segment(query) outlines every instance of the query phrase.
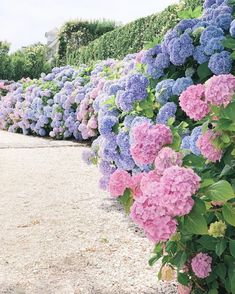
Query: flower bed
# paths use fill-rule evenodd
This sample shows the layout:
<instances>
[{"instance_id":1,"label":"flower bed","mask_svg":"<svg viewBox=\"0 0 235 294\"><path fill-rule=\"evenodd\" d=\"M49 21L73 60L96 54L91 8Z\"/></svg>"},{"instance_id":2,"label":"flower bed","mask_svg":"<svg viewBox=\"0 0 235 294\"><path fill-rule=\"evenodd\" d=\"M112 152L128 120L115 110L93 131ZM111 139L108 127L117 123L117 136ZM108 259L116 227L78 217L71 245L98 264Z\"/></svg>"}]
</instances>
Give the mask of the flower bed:
<instances>
[{"instance_id":1,"label":"flower bed","mask_svg":"<svg viewBox=\"0 0 235 294\"><path fill-rule=\"evenodd\" d=\"M22 81L12 86L12 90L0 100L0 127L12 131L20 131L27 134L49 135L57 139L73 137L79 140L93 138L91 149L84 152L84 159L90 164L97 164L101 173L100 186L121 202L130 216L155 245L153 257L148 261L152 265L161 258L162 267L158 275L160 279L167 280L177 278L179 285L179 293L235 293L235 140L235 78L234 74L235 24L233 17L234 2L219 0L205 0L203 15L197 19L184 19L173 29L166 34L162 42L154 47L128 56L121 61L109 60L97 64L91 68L83 66L76 70L70 67L57 68L50 74L36 81Z\"/></svg>"}]
</instances>

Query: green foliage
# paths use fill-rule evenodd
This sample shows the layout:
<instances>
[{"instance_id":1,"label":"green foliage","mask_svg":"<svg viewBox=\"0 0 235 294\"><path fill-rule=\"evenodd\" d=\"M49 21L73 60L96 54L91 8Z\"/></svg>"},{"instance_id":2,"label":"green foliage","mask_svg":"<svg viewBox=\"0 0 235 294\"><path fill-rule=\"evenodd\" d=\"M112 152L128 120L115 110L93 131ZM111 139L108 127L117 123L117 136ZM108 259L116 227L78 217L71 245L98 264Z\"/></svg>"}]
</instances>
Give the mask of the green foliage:
<instances>
[{"instance_id":1,"label":"green foliage","mask_svg":"<svg viewBox=\"0 0 235 294\"><path fill-rule=\"evenodd\" d=\"M19 80L24 77L25 78L29 77L30 78L39 78L42 72L47 73L51 70L51 65L47 61L47 47L39 43L34 45L28 46L15 52L16 53L9 54L9 50L10 46L6 43L0 42L0 79L15 80L15 81Z\"/></svg>"},{"instance_id":2,"label":"green foliage","mask_svg":"<svg viewBox=\"0 0 235 294\"><path fill-rule=\"evenodd\" d=\"M191 7L193 13L198 13L199 9L198 6L202 5L203 0L186 0L185 2L181 1L180 5L172 5L167 8L161 13L154 14L144 18L141 18L122 27L116 29L103 35L99 38L85 46L70 54L71 58L70 57L71 64L88 63L94 60L103 60L109 58L121 59L130 53L136 53L144 48L148 48L153 45L158 44L168 29L172 28L180 19L177 13L187 10Z\"/></svg>"},{"instance_id":3,"label":"green foliage","mask_svg":"<svg viewBox=\"0 0 235 294\"><path fill-rule=\"evenodd\" d=\"M60 65L65 64L73 64L76 58L76 54L75 53L81 46L85 46L92 41L98 38L105 33L111 31L117 27L115 22L107 20L83 21L85 20L76 20L74 21L70 21L64 24L60 31L59 36L59 43L58 54L57 58Z\"/></svg>"},{"instance_id":4,"label":"green foliage","mask_svg":"<svg viewBox=\"0 0 235 294\"><path fill-rule=\"evenodd\" d=\"M0 40L0 80L2 79L4 80L9 79L10 75L12 74L12 70L9 53L10 45L6 42L1 42Z\"/></svg>"}]
</instances>

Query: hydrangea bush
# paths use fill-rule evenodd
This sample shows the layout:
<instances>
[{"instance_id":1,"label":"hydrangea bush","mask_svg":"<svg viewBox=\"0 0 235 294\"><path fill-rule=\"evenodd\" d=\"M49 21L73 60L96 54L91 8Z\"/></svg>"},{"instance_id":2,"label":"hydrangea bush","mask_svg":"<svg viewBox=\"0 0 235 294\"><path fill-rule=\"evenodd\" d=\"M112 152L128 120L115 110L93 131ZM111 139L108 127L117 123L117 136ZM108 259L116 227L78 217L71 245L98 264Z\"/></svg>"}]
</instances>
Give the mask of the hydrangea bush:
<instances>
[{"instance_id":1,"label":"hydrangea bush","mask_svg":"<svg viewBox=\"0 0 235 294\"><path fill-rule=\"evenodd\" d=\"M149 262L151 266L160 259L161 265L158 277L166 282L176 278L179 282L178 293L231 293L235 293L235 108L235 74L234 67L235 53L235 27L233 16L235 2L224 0L205 0L202 14L199 18L183 19L171 30L166 34L161 42L152 48L128 55L122 61L112 60L103 61L89 68L84 65L75 70L71 67L56 68L49 74L33 81L21 81L11 86L11 90L0 100L0 126L4 129L43 136L48 135L54 138L75 138L79 140L92 138L91 148L82 155L87 164L97 164L101 173L100 186L121 202L132 219L155 245L153 255Z\"/></svg>"}]
</instances>

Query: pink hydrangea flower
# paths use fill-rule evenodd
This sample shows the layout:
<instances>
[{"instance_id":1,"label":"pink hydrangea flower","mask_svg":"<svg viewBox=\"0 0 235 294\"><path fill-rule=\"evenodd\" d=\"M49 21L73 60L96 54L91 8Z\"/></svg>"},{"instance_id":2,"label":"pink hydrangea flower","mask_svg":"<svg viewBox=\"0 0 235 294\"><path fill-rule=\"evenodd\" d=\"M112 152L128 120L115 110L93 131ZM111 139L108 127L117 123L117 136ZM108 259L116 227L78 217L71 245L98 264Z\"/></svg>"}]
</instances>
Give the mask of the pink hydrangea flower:
<instances>
[{"instance_id":1,"label":"pink hydrangea flower","mask_svg":"<svg viewBox=\"0 0 235 294\"><path fill-rule=\"evenodd\" d=\"M213 162L220 161L221 158L223 153L222 150L213 145L213 140L215 140L219 135L219 133L215 133L211 130L208 130L198 138L196 145L200 150L202 155L210 161Z\"/></svg>"},{"instance_id":2,"label":"pink hydrangea flower","mask_svg":"<svg viewBox=\"0 0 235 294\"><path fill-rule=\"evenodd\" d=\"M235 91L235 77L231 74L223 74L225 75L214 76L207 81L206 84L205 94L206 102L208 102L214 105L219 106L224 105L225 108L231 101Z\"/></svg>"},{"instance_id":3,"label":"pink hydrangea flower","mask_svg":"<svg viewBox=\"0 0 235 294\"><path fill-rule=\"evenodd\" d=\"M96 129L98 128L98 124L97 119L95 116L92 116L89 120L87 125L89 128Z\"/></svg>"},{"instance_id":4,"label":"pink hydrangea flower","mask_svg":"<svg viewBox=\"0 0 235 294\"><path fill-rule=\"evenodd\" d=\"M126 171L119 169L118 169L110 176L109 187L109 191L113 197L118 197L124 194L124 191L132 186L132 182L131 175Z\"/></svg>"},{"instance_id":5,"label":"pink hydrangea flower","mask_svg":"<svg viewBox=\"0 0 235 294\"><path fill-rule=\"evenodd\" d=\"M207 254L203 253L199 253L192 259L191 264L192 269L196 276L200 278L204 278L208 277L212 269L211 270L212 258Z\"/></svg>"},{"instance_id":6,"label":"pink hydrangea flower","mask_svg":"<svg viewBox=\"0 0 235 294\"><path fill-rule=\"evenodd\" d=\"M180 95L179 102L180 106L185 113L192 119L196 121L200 120L206 116L209 113L210 109L208 104L205 100L205 86L201 84L197 84L199 85L193 85L189 87Z\"/></svg>"},{"instance_id":7,"label":"pink hydrangea flower","mask_svg":"<svg viewBox=\"0 0 235 294\"><path fill-rule=\"evenodd\" d=\"M160 182L161 186L161 189L157 190L161 193L158 197L161 206L166 208L168 215L173 216L180 216L187 215L191 210L194 204L192 197L197 191L200 185L200 177L191 169L182 167L174 166L165 170L162 177Z\"/></svg>"},{"instance_id":8,"label":"pink hydrangea flower","mask_svg":"<svg viewBox=\"0 0 235 294\"><path fill-rule=\"evenodd\" d=\"M143 193L140 186L141 185L141 181L142 179L145 175L145 173L139 173L132 176L132 181L131 188L133 195L134 198L140 197L144 194Z\"/></svg>"},{"instance_id":9,"label":"pink hydrangea flower","mask_svg":"<svg viewBox=\"0 0 235 294\"><path fill-rule=\"evenodd\" d=\"M192 286L186 286L179 284L177 288L178 292L178 294L190 294L192 289Z\"/></svg>"},{"instance_id":10,"label":"pink hydrangea flower","mask_svg":"<svg viewBox=\"0 0 235 294\"><path fill-rule=\"evenodd\" d=\"M173 139L172 134L170 128L164 125L160 124L152 125L149 123L142 123L132 128L131 133L131 141L132 141L130 150L132 156L134 160L137 165L144 165L153 163L156 156L163 146L167 145L172 143Z\"/></svg>"},{"instance_id":11,"label":"pink hydrangea flower","mask_svg":"<svg viewBox=\"0 0 235 294\"><path fill-rule=\"evenodd\" d=\"M131 218L142 228L143 228L145 233L149 239L155 243L161 241L165 241L169 240L172 235L174 235L177 229L177 221L170 217L166 215L165 209L162 208L155 203L153 199L144 196L140 196L142 197L137 198L131 208Z\"/></svg>"},{"instance_id":12,"label":"pink hydrangea flower","mask_svg":"<svg viewBox=\"0 0 235 294\"><path fill-rule=\"evenodd\" d=\"M177 221L169 216L165 215L167 216L156 217L154 221L153 222L148 224L145 228L145 233L149 240L150 240L155 243L162 241L166 241L168 240L176 233L177 229Z\"/></svg>"},{"instance_id":13,"label":"pink hydrangea flower","mask_svg":"<svg viewBox=\"0 0 235 294\"><path fill-rule=\"evenodd\" d=\"M142 50L136 54L136 56L135 60L137 63L141 63L141 61L146 51L147 50Z\"/></svg>"},{"instance_id":14,"label":"pink hydrangea flower","mask_svg":"<svg viewBox=\"0 0 235 294\"><path fill-rule=\"evenodd\" d=\"M176 152L172 149L169 147L165 147L161 149L157 156L155 160L155 168L158 174L162 175L164 171L168 168L172 166L181 166L182 164L182 154L178 152Z\"/></svg>"},{"instance_id":15,"label":"pink hydrangea flower","mask_svg":"<svg viewBox=\"0 0 235 294\"><path fill-rule=\"evenodd\" d=\"M159 185L161 177L155 170L154 171L150 171L149 173L144 174L141 180L140 186L141 190L146 195L148 195L148 197L155 197L157 188L159 187Z\"/></svg>"}]
</instances>

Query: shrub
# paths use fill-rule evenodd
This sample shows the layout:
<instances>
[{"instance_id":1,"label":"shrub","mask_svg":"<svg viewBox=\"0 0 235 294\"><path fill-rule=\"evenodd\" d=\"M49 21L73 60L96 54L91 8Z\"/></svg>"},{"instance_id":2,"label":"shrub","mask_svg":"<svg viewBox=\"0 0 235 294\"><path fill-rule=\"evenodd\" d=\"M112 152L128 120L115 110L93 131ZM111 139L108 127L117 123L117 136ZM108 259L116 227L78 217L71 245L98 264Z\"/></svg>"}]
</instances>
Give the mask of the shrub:
<instances>
[{"instance_id":1,"label":"shrub","mask_svg":"<svg viewBox=\"0 0 235 294\"><path fill-rule=\"evenodd\" d=\"M107 20L88 21L80 20L76 20L74 21L70 21L64 24L60 31L59 36L59 43L58 54L57 58L60 65L68 63L71 59L71 55L73 55L73 52L81 47L86 45L97 38L106 33L116 28L115 22Z\"/></svg>"},{"instance_id":2,"label":"shrub","mask_svg":"<svg viewBox=\"0 0 235 294\"><path fill-rule=\"evenodd\" d=\"M173 5L166 8L163 12L151 15L147 17L141 18L124 26L114 30L105 34L88 45L77 50L71 54L72 58L69 59L71 63L75 65L79 63L89 63L95 60L103 60L109 58L115 58L119 59L123 58L128 54L137 52L143 49L146 44L152 41L157 37L161 39L168 29L172 28L179 20L178 12L189 8L190 7L193 9L202 4L203 0L186 0L185 3L180 3L180 5Z\"/></svg>"}]
</instances>

